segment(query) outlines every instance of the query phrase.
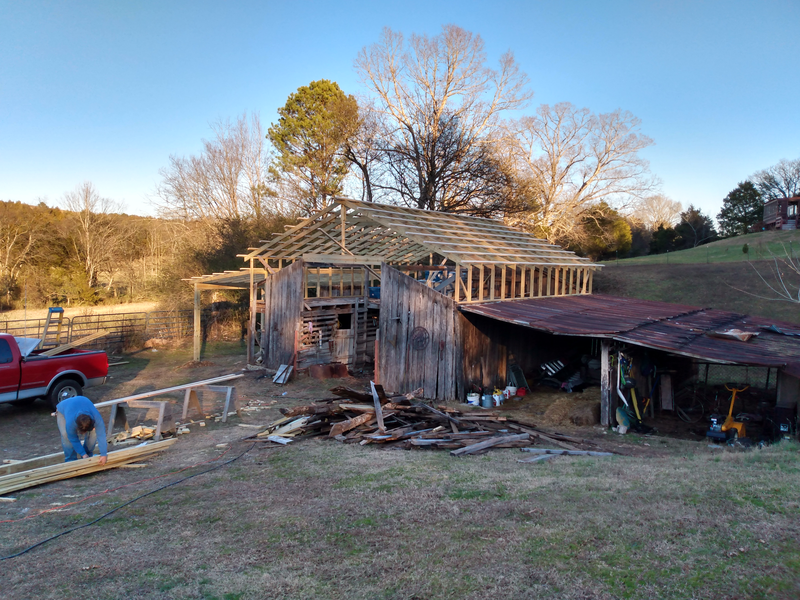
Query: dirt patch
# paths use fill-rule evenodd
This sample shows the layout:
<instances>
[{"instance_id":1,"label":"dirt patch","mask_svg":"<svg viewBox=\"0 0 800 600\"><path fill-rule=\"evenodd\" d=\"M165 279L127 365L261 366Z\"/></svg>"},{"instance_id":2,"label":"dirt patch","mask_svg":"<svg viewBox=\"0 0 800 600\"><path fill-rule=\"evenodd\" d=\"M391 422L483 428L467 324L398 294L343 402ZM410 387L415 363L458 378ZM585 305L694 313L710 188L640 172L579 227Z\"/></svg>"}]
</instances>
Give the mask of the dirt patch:
<instances>
[{"instance_id":1,"label":"dirt patch","mask_svg":"<svg viewBox=\"0 0 800 600\"><path fill-rule=\"evenodd\" d=\"M207 367L216 366L214 362L208 361L196 361L192 360L176 368L176 370L183 369L193 369L201 367Z\"/></svg>"}]
</instances>

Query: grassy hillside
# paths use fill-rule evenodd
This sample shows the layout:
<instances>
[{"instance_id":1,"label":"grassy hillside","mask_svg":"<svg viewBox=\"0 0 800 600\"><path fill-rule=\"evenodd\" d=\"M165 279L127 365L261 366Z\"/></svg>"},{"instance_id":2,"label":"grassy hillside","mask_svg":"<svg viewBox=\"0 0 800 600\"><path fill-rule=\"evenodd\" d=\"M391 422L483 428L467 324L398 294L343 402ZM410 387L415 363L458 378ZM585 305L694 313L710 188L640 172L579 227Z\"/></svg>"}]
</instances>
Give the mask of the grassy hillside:
<instances>
[{"instance_id":1,"label":"grassy hillside","mask_svg":"<svg viewBox=\"0 0 800 600\"><path fill-rule=\"evenodd\" d=\"M770 262L766 261L699 264L643 264L628 260L619 262L619 266L613 263L596 273L594 291L613 295L693 305L750 314L785 321L800 323L800 305L779 301L764 300L738 291L734 288L748 291L752 294L767 295L769 291L758 276L756 269L767 275Z\"/></svg>"},{"instance_id":2,"label":"grassy hillside","mask_svg":"<svg viewBox=\"0 0 800 600\"><path fill-rule=\"evenodd\" d=\"M729 238L691 249L687 250L620 260L615 265L671 264L734 263L770 259L771 255L784 255L786 251L792 251L796 254L800 254L800 229L790 231L768 231ZM745 242L749 247L749 254L744 254L742 249Z\"/></svg>"}]
</instances>

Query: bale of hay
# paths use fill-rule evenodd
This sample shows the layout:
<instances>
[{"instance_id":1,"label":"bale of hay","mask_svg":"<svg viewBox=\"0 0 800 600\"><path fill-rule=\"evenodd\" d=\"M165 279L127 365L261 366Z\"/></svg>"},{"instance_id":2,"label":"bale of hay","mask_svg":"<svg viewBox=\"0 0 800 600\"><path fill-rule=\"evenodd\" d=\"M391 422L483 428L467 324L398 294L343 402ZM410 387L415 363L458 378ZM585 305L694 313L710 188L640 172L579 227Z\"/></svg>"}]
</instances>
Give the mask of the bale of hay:
<instances>
[{"instance_id":1,"label":"bale of hay","mask_svg":"<svg viewBox=\"0 0 800 600\"><path fill-rule=\"evenodd\" d=\"M569 416L576 400L569 396L564 396L559 398L548 407L541 419L541 423L553 425L561 425L569 423Z\"/></svg>"},{"instance_id":2,"label":"bale of hay","mask_svg":"<svg viewBox=\"0 0 800 600\"><path fill-rule=\"evenodd\" d=\"M593 402L579 402L574 404L569 413L569 419L574 425L581 426L592 426L600 423L600 417L601 411L600 402Z\"/></svg>"}]
</instances>

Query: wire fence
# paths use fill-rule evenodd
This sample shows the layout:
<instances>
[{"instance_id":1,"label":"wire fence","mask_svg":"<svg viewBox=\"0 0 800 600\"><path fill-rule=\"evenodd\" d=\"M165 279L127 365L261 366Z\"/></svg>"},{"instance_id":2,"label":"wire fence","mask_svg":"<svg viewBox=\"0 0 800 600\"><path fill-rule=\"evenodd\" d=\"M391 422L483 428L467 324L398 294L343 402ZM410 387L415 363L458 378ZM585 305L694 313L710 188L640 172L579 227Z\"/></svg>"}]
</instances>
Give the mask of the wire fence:
<instances>
[{"instance_id":1,"label":"wire fence","mask_svg":"<svg viewBox=\"0 0 800 600\"><path fill-rule=\"evenodd\" d=\"M194 328L193 310L179 310L83 315L63 318L60 325L54 320L49 325L43 347L50 348L62 344L69 343L101 330L109 331L107 335L83 346L86 349L103 349L109 351L116 351L137 346L150 339L175 340L191 336ZM19 337L43 339L46 318L22 320L0 320L0 333L7 333ZM236 311L228 310L204 309L201 313L201 327L206 328L214 324L237 319Z\"/></svg>"},{"instance_id":2,"label":"wire fence","mask_svg":"<svg viewBox=\"0 0 800 600\"><path fill-rule=\"evenodd\" d=\"M749 386L758 389L767 391L776 389L777 383L777 369L773 368L717 364L697 362L696 367L695 381L706 386L723 386L727 384L739 387Z\"/></svg>"}]
</instances>

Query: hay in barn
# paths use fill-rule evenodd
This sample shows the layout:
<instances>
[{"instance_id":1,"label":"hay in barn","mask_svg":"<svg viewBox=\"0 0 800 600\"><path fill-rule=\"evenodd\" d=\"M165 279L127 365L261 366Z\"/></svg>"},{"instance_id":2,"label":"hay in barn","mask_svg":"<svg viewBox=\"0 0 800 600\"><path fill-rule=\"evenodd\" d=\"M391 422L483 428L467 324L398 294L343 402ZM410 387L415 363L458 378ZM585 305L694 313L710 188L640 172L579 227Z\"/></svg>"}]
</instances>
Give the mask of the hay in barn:
<instances>
[{"instance_id":1,"label":"hay in barn","mask_svg":"<svg viewBox=\"0 0 800 600\"><path fill-rule=\"evenodd\" d=\"M569 416L576 402L573 396L569 395L564 395L551 404L547 409L541 419L542 424L551 425L562 425L570 423Z\"/></svg>"}]
</instances>

